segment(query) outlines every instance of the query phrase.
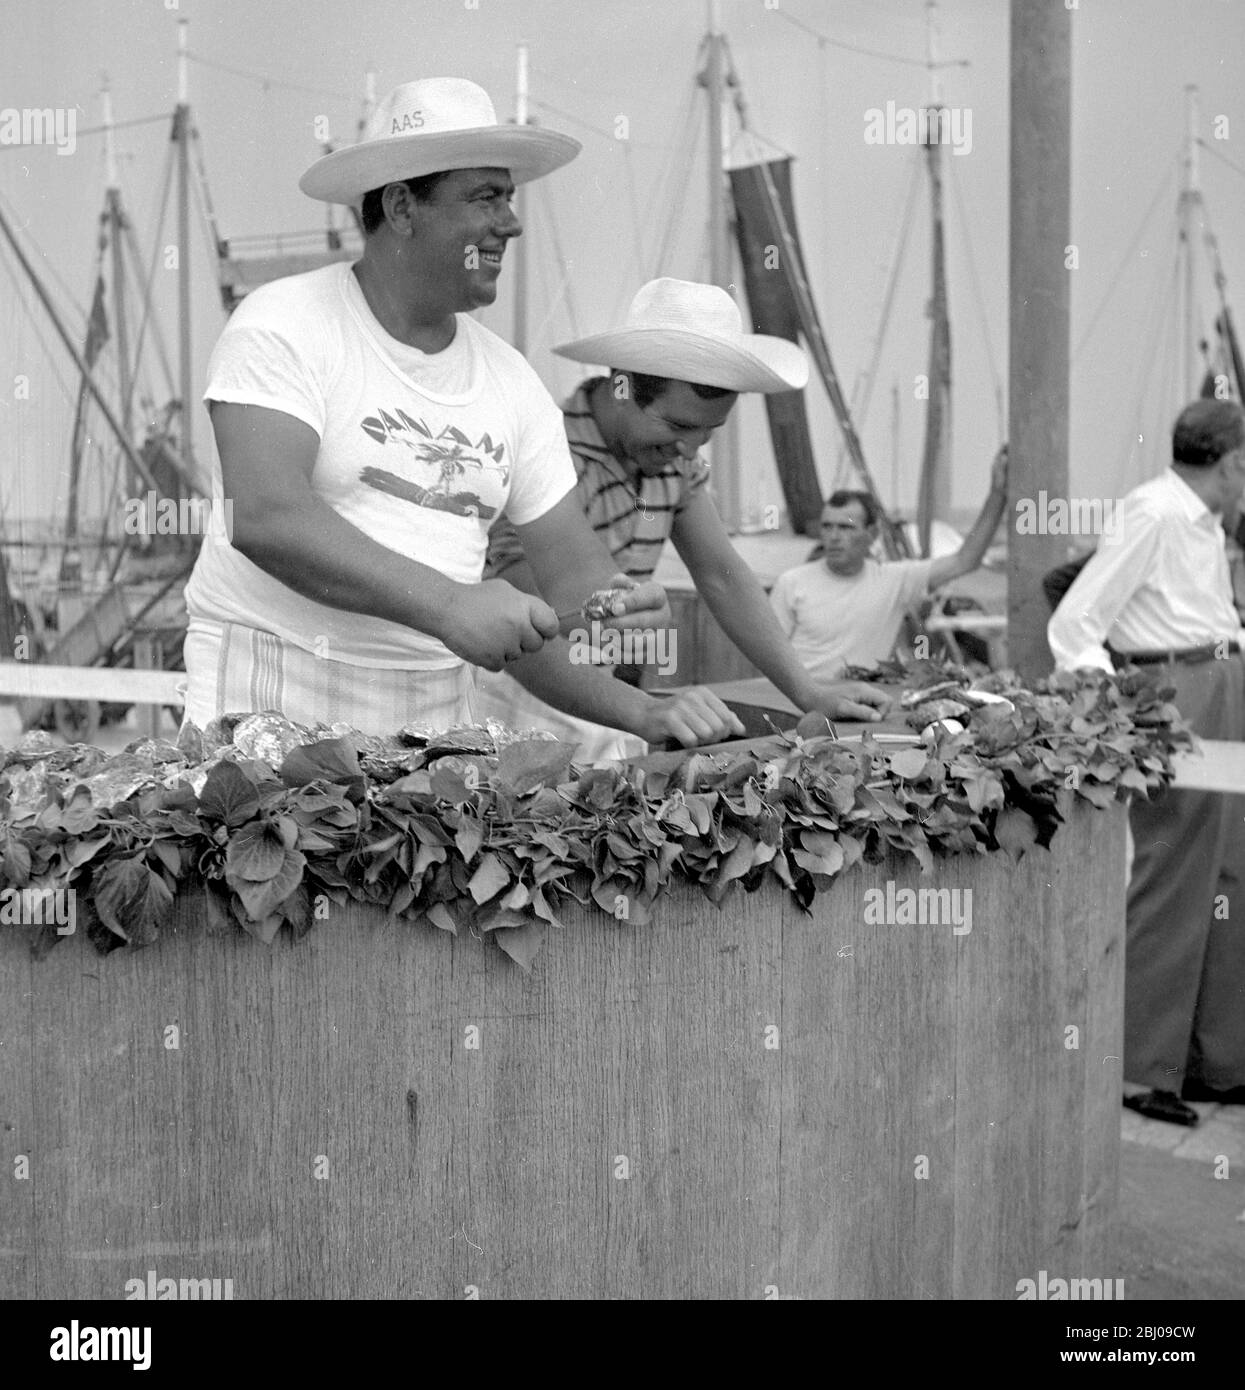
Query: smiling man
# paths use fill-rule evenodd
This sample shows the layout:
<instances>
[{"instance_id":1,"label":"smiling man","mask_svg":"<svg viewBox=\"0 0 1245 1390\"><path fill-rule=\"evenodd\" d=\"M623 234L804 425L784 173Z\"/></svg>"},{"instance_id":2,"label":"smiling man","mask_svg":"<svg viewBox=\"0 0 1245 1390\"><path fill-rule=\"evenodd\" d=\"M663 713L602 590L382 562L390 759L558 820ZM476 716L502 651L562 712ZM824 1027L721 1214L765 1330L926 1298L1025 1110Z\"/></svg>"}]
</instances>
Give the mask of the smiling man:
<instances>
[{"instance_id":1,"label":"smiling man","mask_svg":"<svg viewBox=\"0 0 1245 1390\"><path fill-rule=\"evenodd\" d=\"M663 277L640 287L621 326L553 349L576 362L608 364L610 373L584 380L564 405L565 428L578 477L578 501L593 529L608 545L617 568L637 582L650 581L667 540L672 541L712 614L741 652L802 710L844 719L876 720L889 704L886 697L862 682L823 684L806 670L773 619L762 586L734 548L706 488L710 468L698 452L728 417L740 393L801 390L808 378L807 360L797 345L771 335L744 333L739 308L727 292L715 286ZM580 663L563 642L555 642L498 677L482 680L482 696L498 718L536 722L576 738L596 756L616 756L621 747L606 730L573 721L584 720L643 736L647 710L667 702L637 690L639 670L596 666ZM493 530L488 571L530 591L535 558L523 537L503 521Z\"/></svg>"},{"instance_id":2,"label":"smiling man","mask_svg":"<svg viewBox=\"0 0 1245 1390\"><path fill-rule=\"evenodd\" d=\"M559 631L556 611L574 611L597 588L626 588L609 622L649 626L669 616L661 588L618 576L608 551L586 525L574 495L575 477L556 405L523 357L467 315L494 300L508 242L523 231L510 204L515 185L550 173L579 153L579 142L543 129L498 124L487 93L464 79L430 79L401 85L379 103L360 142L318 159L300 182L310 197L357 206L366 238L362 259L264 285L240 306L216 345L206 391L220 459L217 489L233 505L233 538L208 537L187 589L187 717L201 724L225 712L279 710L298 722L345 721L366 732L389 733L411 720L442 727L474 718L473 665L493 670L539 648ZM529 548L539 597L497 579L481 582L489 524L505 509ZM710 733L724 733L732 722L723 705L703 704Z\"/></svg>"}]
</instances>

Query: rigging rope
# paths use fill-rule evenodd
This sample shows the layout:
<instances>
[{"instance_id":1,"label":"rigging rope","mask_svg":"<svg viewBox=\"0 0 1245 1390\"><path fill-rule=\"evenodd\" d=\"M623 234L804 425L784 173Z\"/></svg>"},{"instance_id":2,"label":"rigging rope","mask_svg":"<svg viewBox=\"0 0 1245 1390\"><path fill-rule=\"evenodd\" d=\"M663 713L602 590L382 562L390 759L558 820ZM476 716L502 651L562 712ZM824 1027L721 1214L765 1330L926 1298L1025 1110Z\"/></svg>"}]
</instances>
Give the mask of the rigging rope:
<instances>
[{"instance_id":1,"label":"rigging rope","mask_svg":"<svg viewBox=\"0 0 1245 1390\"><path fill-rule=\"evenodd\" d=\"M193 62L205 67L217 69L245 79L255 81L266 91L272 88L280 88L329 97L352 103L357 100L357 94L344 94L334 90L297 83L269 77L261 73L239 68L210 59L188 50L186 56Z\"/></svg>"},{"instance_id":2,"label":"rigging rope","mask_svg":"<svg viewBox=\"0 0 1245 1390\"><path fill-rule=\"evenodd\" d=\"M564 269L566 289L565 294L568 315L574 339L581 336L573 289L570 277L570 264L563 251L553 201L547 197L542 199L542 208L548 219L551 240L558 265Z\"/></svg>"},{"instance_id":3,"label":"rigging rope","mask_svg":"<svg viewBox=\"0 0 1245 1390\"><path fill-rule=\"evenodd\" d=\"M968 68L972 64L966 59L946 60L931 65L926 59L917 59L867 48L831 38L779 8L775 8L772 12L789 23L816 38L820 44L900 64L924 68L944 68L957 67Z\"/></svg>"},{"instance_id":4,"label":"rigging rope","mask_svg":"<svg viewBox=\"0 0 1245 1390\"><path fill-rule=\"evenodd\" d=\"M1071 362L1075 363L1088 342L1102 315L1125 273L1129 269L1132 256L1139 245L1158 205L1174 176L1174 164L1169 166L1158 187L1131 243L1125 252L1109 285L1092 316L1089 324L1072 354Z\"/></svg>"},{"instance_id":5,"label":"rigging rope","mask_svg":"<svg viewBox=\"0 0 1245 1390\"><path fill-rule=\"evenodd\" d=\"M167 114L158 115L118 122L114 122L111 129L116 130L141 125L166 122L169 118ZM74 135L75 139L90 135L101 134L108 130L108 126L101 125L96 127L75 128ZM17 150L36 148L32 145L14 144L0 145L0 152L9 152Z\"/></svg>"},{"instance_id":6,"label":"rigging rope","mask_svg":"<svg viewBox=\"0 0 1245 1390\"><path fill-rule=\"evenodd\" d=\"M879 363L888 327L895 294L915 213L916 197L920 179L920 160L912 157L907 191L899 229L897 234L879 319L879 326L868 366L858 375L853 387L851 409L859 429L863 430L866 423ZM847 451L846 441L841 440L834 475L837 480L844 476L844 462Z\"/></svg>"},{"instance_id":7,"label":"rigging rope","mask_svg":"<svg viewBox=\"0 0 1245 1390\"><path fill-rule=\"evenodd\" d=\"M151 323L153 340L164 372L169 396L176 397L179 388L174 385L171 363L158 321L151 312L155 274L160 252L160 245L167 213L173 166L174 146L171 142L167 145L162 189L159 201L159 218L152 242L151 263L145 275L136 234L129 219L124 224L126 242L137 281L143 284L143 313L135 348L135 360L139 361L148 323ZM132 382L131 403L137 382Z\"/></svg>"},{"instance_id":8,"label":"rigging rope","mask_svg":"<svg viewBox=\"0 0 1245 1390\"><path fill-rule=\"evenodd\" d=\"M1172 269L1166 291L1161 276L1157 277L1150 308L1151 312L1141 341L1152 343L1148 364L1140 374L1140 385L1136 400L1128 418L1132 423L1132 431L1126 447L1123 465L1120 471L1127 480L1137 475L1136 454L1139 445L1144 443L1145 430L1144 409L1160 350L1168 344L1162 330L1168 315L1168 305L1172 302L1178 286L1180 263L1179 239L1173 228L1170 243L1172 250Z\"/></svg>"},{"instance_id":9,"label":"rigging rope","mask_svg":"<svg viewBox=\"0 0 1245 1390\"><path fill-rule=\"evenodd\" d=\"M1196 143L1203 149L1219 159L1231 169L1245 178L1245 169L1237 165L1213 145L1199 138Z\"/></svg>"},{"instance_id":10,"label":"rigging rope","mask_svg":"<svg viewBox=\"0 0 1245 1390\"><path fill-rule=\"evenodd\" d=\"M74 291L70 289L57 271L54 263L43 256L42 261L44 270L59 288L72 311L74 337L79 337L84 334L87 320L87 311L78 300ZM22 224L14 207L4 196L0 194L0 204L7 213L11 224L16 227ZM59 306L63 317L67 320L72 316L65 311L65 304Z\"/></svg>"},{"instance_id":11,"label":"rigging rope","mask_svg":"<svg viewBox=\"0 0 1245 1390\"><path fill-rule=\"evenodd\" d=\"M688 188L694 165L704 111L703 104L695 100L695 88L693 83L688 117L685 122L686 146L681 165L676 164L673 155L669 169L670 177L666 182L673 183L676 168L683 168L682 176L679 187ZM651 279L664 274L671 258L673 242L681 208L681 200L673 197L673 190L659 190L659 194L653 201L658 207L662 201L667 202L669 209L666 225L660 241Z\"/></svg>"}]
</instances>

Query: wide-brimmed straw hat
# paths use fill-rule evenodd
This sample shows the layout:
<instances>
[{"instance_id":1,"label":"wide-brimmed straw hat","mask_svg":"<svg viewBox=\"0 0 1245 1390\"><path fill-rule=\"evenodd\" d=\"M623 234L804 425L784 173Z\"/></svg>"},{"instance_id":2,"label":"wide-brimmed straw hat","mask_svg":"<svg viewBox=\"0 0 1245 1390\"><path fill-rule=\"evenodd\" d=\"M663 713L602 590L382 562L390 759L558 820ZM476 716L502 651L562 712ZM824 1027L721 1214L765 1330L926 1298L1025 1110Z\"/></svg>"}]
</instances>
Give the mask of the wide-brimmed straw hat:
<instances>
[{"instance_id":1,"label":"wide-brimmed straw hat","mask_svg":"<svg viewBox=\"0 0 1245 1390\"><path fill-rule=\"evenodd\" d=\"M789 340L769 335L744 333L739 309L727 291L712 285L661 277L646 284L635 294L622 327L552 348L559 355L579 361L737 391L769 393L803 389L810 371L805 353Z\"/></svg>"},{"instance_id":2,"label":"wide-brimmed straw hat","mask_svg":"<svg viewBox=\"0 0 1245 1390\"><path fill-rule=\"evenodd\" d=\"M298 186L309 196L330 203L358 204L367 192L393 182L464 168L505 168L516 185L540 178L572 160L583 148L578 140L556 132L527 125L499 124L490 97L479 85L462 78L427 78L400 85L377 104L358 143L334 151L318 159L303 175Z\"/></svg>"}]
</instances>

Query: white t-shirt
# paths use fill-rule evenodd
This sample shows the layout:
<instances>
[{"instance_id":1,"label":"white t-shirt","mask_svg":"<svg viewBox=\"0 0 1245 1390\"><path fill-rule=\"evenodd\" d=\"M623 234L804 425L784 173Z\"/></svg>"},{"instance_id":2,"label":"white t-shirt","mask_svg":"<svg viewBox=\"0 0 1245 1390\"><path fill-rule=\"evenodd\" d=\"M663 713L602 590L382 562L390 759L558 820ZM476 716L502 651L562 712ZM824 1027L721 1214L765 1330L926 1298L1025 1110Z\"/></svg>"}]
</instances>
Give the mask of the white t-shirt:
<instances>
[{"instance_id":1,"label":"white t-shirt","mask_svg":"<svg viewBox=\"0 0 1245 1390\"><path fill-rule=\"evenodd\" d=\"M543 515L577 485L559 408L523 357L475 320L458 314L455 339L444 351L428 355L389 336L372 313L349 263L337 263L310 273L278 280L253 291L234 312L210 359L205 400L265 406L302 420L321 437L310 485L329 506L376 542L464 584L480 582L491 523L503 511L520 526ZM433 669L458 665L460 659L433 637L390 621L329 607L302 596L245 558L221 536L207 535L185 593L191 623L236 622L271 632L309 651L365 667ZM214 464L214 494L221 496L220 464Z\"/></svg>"},{"instance_id":2,"label":"white t-shirt","mask_svg":"<svg viewBox=\"0 0 1245 1390\"><path fill-rule=\"evenodd\" d=\"M817 679L833 679L841 673L843 663L868 667L891 656L906 609L927 596L933 560L879 562L869 557L858 575L843 578L830 572L822 559L796 567L778 576L769 598L780 625L803 665Z\"/></svg>"}]
</instances>

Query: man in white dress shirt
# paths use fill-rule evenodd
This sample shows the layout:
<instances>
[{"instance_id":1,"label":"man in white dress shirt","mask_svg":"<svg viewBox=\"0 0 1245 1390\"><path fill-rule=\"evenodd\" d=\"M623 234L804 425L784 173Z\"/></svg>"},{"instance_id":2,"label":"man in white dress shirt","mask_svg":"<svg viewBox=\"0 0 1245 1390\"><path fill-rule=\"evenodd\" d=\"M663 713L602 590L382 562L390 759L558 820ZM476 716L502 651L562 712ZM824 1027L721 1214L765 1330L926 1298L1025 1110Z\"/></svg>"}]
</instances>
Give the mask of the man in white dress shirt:
<instances>
[{"instance_id":1,"label":"man in white dress shirt","mask_svg":"<svg viewBox=\"0 0 1245 1390\"><path fill-rule=\"evenodd\" d=\"M1115 525L1067 592L1049 623L1048 640L1058 666L1068 669L1134 663L1153 674L1159 687L1175 687L1175 703L1199 736L1221 740L1245 740L1245 633L1233 602L1221 517L1245 490L1245 412L1235 403L1201 398L1183 409L1173 428L1172 467L1128 494L1118 506ZM1136 849L1127 902L1127 931L1124 1080L1147 1089L1125 1098L1125 1105L1151 1117L1191 1126L1198 1121L1186 1099L1245 1102L1245 892L1245 797L1170 788L1154 801L1135 801L1129 816Z\"/></svg>"}]
</instances>

